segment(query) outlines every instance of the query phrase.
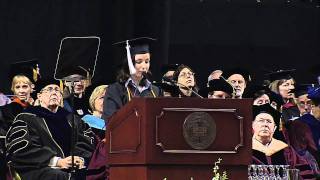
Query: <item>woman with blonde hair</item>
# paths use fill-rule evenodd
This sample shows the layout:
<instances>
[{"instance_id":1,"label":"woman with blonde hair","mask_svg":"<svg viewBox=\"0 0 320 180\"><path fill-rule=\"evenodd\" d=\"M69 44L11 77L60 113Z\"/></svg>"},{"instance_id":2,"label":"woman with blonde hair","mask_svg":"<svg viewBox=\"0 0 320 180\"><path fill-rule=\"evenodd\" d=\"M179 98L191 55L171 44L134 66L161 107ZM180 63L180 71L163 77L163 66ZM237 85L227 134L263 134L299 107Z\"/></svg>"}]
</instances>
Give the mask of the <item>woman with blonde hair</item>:
<instances>
[{"instance_id":1,"label":"woman with blonde hair","mask_svg":"<svg viewBox=\"0 0 320 180\"><path fill-rule=\"evenodd\" d=\"M10 70L11 90L13 95L10 103L0 107L0 136L6 136L7 132L12 124L16 116L22 112L28 107L32 105L34 101L31 95L34 87L34 83L37 79L38 72L37 65L37 61L23 61L25 62L20 62L12 64ZM6 153L5 147L0 144L0 152L3 152L4 154L0 154L0 160L4 159L5 151ZM8 172L5 166L5 163L1 163L0 169L4 173Z\"/></svg>"},{"instance_id":2,"label":"woman with blonde hair","mask_svg":"<svg viewBox=\"0 0 320 180\"><path fill-rule=\"evenodd\" d=\"M13 92L14 96L12 102L15 102L20 104L24 108L28 106L28 105L32 105L34 101L32 97L31 96L32 91L33 93L34 85L28 77L20 74L13 77L12 81L11 90Z\"/></svg>"},{"instance_id":3,"label":"woman with blonde hair","mask_svg":"<svg viewBox=\"0 0 320 180\"><path fill-rule=\"evenodd\" d=\"M107 92L108 85L100 85L94 89L89 99L89 104L92 111L92 114L88 114L86 115L82 118L93 130L102 140L104 137L104 133L106 128L105 125L105 121L101 118L103 111L103 105L104 97Z\"/></svg>"},{"instance_id":4,"label":"woman with blonde hair","mask_svg":"<svg viewBox=\"0 0 320 180\"><path fill-rule=\"evenodd\" d=\"M89 172L90 170L99 171L95 174L89 175L85 179L88 180L107 179L109 172L108 174L108 169L106 166L106 146L104 136L105 138L106 122L102 119L101 118L103 110L103 105L104 97L106 94L108 89L108 85L100 85L94 89L89 99L89 104L92 111L92 115L90 114L85 115L82 119L85 122L91 127L93 132L98 136L98 143L96 144L96 148L91 158L90 162L88 166Z\"/></svg>"},{"instance_id":5,"label":"woman with blonde hair","mask_svg":"<svg viewBox=\"0 0 320 180\"><path fill-rule=\"evenodd\" d=\"M33 105L34 99L30 96L34 88L34 83L37 79L38 75L35 69L37 66L37 61L24 61L12 64L10 71L11 86L11 90L13 93L12 102L0 108L0 130L5 134L9 128L16 116L16 115L20 113L29 106Z\"/></svg>"}]
</instances>

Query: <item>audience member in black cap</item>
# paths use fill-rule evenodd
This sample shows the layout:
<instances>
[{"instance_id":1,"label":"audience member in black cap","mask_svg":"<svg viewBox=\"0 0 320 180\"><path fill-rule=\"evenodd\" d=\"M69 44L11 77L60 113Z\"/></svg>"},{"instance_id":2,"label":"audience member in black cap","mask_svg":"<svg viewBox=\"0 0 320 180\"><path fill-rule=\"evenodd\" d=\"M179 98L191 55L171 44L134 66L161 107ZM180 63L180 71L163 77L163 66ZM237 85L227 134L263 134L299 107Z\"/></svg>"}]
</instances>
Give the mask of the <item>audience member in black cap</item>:
<instances>
[{"instance_id":1,"label":"audience member in black cap","mask_svg":"<svg viewBox=\"0 0 320 180\"><path fill-rule=\"evenodd\" d=\"M176 70L179 66L179 64L165 64L161 69L161 70L163 77L165 77L171 79L173 78L173 75Z\"/></svg>"},{"instance_id":2,"label":"audience member in black cap","mask_svg":"<svg viewBox=\"0 0 320 180\"><path fill-rule=\"evenodd\" d=\"M315 86L313 85L315 84L298 84L294 92L295 93L296 103L298 108L300 112L300 116L301 116L307 113L311 113L311 108L312 102L311 104L311 99L308 98L308 89Z\"/></svg>"},{"instance_id":3,"label":"audience member in black cap","mask_svg":"<svg viewBox=\"0 0 320 180\"><path fill-rule=\"evenodd\" d=\"M258 106L267 104L274 108L274 109L280 113L277 107L278 102L275 102L273 95L269 88L265 86L255 85L257 84L250 84L252 85L248 86L244 94L243 95L244 98L253 98L253 105ZM286 141L282 131L282 128L279 128L274 132L273 137L275 138L282 141ZM280 117L276 119L274 119L274 122L276 126L277 127L281 127L280 118Z\"/></svg>"},{"instance_id":4,"label":"audience member in black cap","mask_svg":"<svg viewBox=\"0 0 320 180\"><path fill-rule=\"evenodd\" d=\"M176 94L176 93L178 89L177 87L172 85L168 84L167 80L170 79L172 80L173 76L173 75L175 71L179 66L179 64L165 64L161 69L161 71L163 75L161 82L161 85L160 83L154 84L161 88L163 92L163 96L166 97L172 97L172 94L170 93Z\"/></svg>"},{"instance_id":5,"label":"audience member in black cap","mask_svg":"<svg viewBox=\"0 0 320 180\"><path fill-rule=\"evenodd\" d=\"M4 106L0 107L0 129L1 135L5 135L5 134L17 114L21 113L24 109L33 104L34 100L31 96L32 91L33 93L34 84L38 78L37 63L35 59L30 61L24 61L15 63L11 65L10 72L10 79L12 80L11 89L14 95L11 103Z\"/></svg>"},{"instance_id":6,"label":"audience member in black cap","mask_svg":"<svg viewBox=\"0 0 320 180\"><path fill-rule=\"evenodd\" d=\"M285 103L282 107L283 119L285 123L290 120L293 120L301 116L298 108L294 101L294 96L295 82L291 75L295 70L280 70L278 71L266 74L268 77L271 83L269 84L269 88L274 92L281 95Z\"/></svg>"},{"instance_id":7,"label":"audience member in black cap","mask_svg":"<svg viewBox=\"0 0 320 180\"><path fill-rule=\"evenodd\" d=\"M252 146L253 164L285 165L286 164L290 165L291 168L298 168L300 171L300 178L305 179L314 178L314 173L311 168L307 160L297 154L293 148L284 142L280 140L275 139L273 136L276 129L275 120L280 118L281 114L273 108L268 104L264 104L266 105L253 106L253 112L254 120L252 126L253 129Z\"/></svg>"},{"instance_id":8,"label":"audience member in black cap","mask_svg":"<svg viewBox=\"0 0 320 180\"><path fill-rule=\"evenodd\" d=\"M86 94L86 89L88 86L87 82L89 81L90 77L89 72L84 69L84 68L80 66L72 68L74 70L69 72L73 75L78 75L82 77L81 79L73 82L65 82L64 97L64 108L70 112L73 112L81 117L82 117L87 114L89 114L89 104L87 103L90 96L90 94ZM71 96L71 92L72 90L73 97Z\"/></svg>"},{"instance_id":9,"label":"audience member in black cap","mask_svg":"<svg viewBox=\"0 0 320 180\"><path fill-rule=\"evenodd\" d=\"M176 70L173 75L173 81L177 83L176 84L178 88L178 94L172 94L172 97L200 97L196 94L198 91L198 89L196 85L195 74L193 70L189 67L183 64L181 64Z\"/></svg>"},{"instance_id":10,"label":"audience member in black cap","mask_svg":"<svg viewBox=\"0 0 320 180\"><path fill-rule=\"evenodd\" d=\"M123 54L127 54L126 59L126 63L118 73L117 78L117 83L111 84L108 88L108 92L104 100L104 112L102 118L106 120L115 112L128 102L132 100L132 98L139 97L157 97L162 95L160 89L152 84L148 78L149 71L151 59L150 45L155 39L150 38L146 37L142 37L117 43L114 45L121 46L124 50L126 47L126 52Z\"/></svg>"},{"instance_id":11,"label":"audience member in black cap","mask_svg":"<svg viewBox=\"0 0 320 180\"><path fill-rule=\"evenodd\" d=\"M280 108L284 103L281 96L273 92L267 87L262 85L252 84L246 88L246 90L243 95L244 98L253 98L254 102L253 101L253 105L261 105L269 103L272 107L279 111L280 111Z\"/></svg>"},{"instance_id":12,"label":"audience member in black cap","mask_svg":"<svg viewBox=\"0 0 320 180\"><path fill-rule=\"evenodd\" d=\"M275 72L274 72L266 74L266 75L270 81L269 87L272 91L281 95L285 102L285 103L289 103L294 97L295 82L291 75L295 70L280 70Z\"/></svg>"},{"instance_id":13,"label":"audience member in black cap","mask_svg":"<svg viewBox=\"0 0 320 180\"><path fill-rule=\"evenodd\" d=\"M89 160L93 149L92 132L90 128L78 118L61 107L62 101L62 91L60 88L60 82L53 79L44 79L37 83L37 88L40 89L38 96L40 106L33 106L26 109L24 113L18 114L6 136L7 148L7 157L10 166L14 168L23 179L69 179L69 174L61 169L67 169L71 167L71 146L72 120L75 124L76 139L74 153L74 162L77 168L84 168Z\"/></svg>"},{"instance_id":14,"label":"audience member in black cap","mask_svg":"<svg viewBox=\"0 0 320 180\"><path fill-rule=\"evenodd\" d=\"M251 77L249 72L247 70L240 68L234 68L229 70L223 71L222 76L228 80L228 81L234 88L235 89L234 98L242 98L242 96L248 83L251 81Z\"/></svg>"},{"instance_id":15,"label":"audience member in black cap","mask_svg":"<svg viewBox=\"0 0 320 180\"><path fill-rule=\"evenodd\" d=\"M234 90L231 84L228 83L228 82L221 78L217 79L213 79L209 81L208 85L209 86L205 88L200 90L199 93L205 97L207 97L211 99L221 99L232 98L234 91Z\"/></svg>"},{"instance_id":16,"label":"audience member in black cap","mask_svg":"<svg viewBox=\"0 0 320 180\"><path fill-rule=\"evenodd\" d=\"M270 90L267 87L253 84L246 88L246 90L243 95L244 98L253 98L253 105L257 105L257 106L266 104L270 104L271 106L271 101L269 95Z\"/></svg>"},{"instance_id":17,"label":"audience member in black cap","mask_svg":"<svg viewBox=\"0 0 320 180\"><path fill-rule=\"evenodd\" d=\"M37 60L30 60L26 61L18 62L11 64L9 77L11 81L11 90L13 93L12 101L10 103L0 107L0 136L5 136L9 128L17 114L21 113L24 109L33 104L34 100L31 96L34 87L34 83L38 80L39 70L37 64ZM0 143L0 149L5 155L5 147L1 146L4 144ZM1 162L0 172L7 168L1 166L6 164Z\"/></svg>"},{"instance_id":18,"label":"audience member in black cap","mask_svg":"<svg viewBox=\"0 0 320 180\"><path fill-rule=\"evenodd\" d=\"M55 78L65 80L66 86L64 92L64 108L70 112L73 112L81 117L89 113L89 106L88 101L90 94L86 96L85 91L87 87L91 84L91 79L94 75L95 67L97 60L100 43L100 38L92 36L93 37L67 37L62 39L61 41L55 73Z\"/></svg>"}]
</instances>

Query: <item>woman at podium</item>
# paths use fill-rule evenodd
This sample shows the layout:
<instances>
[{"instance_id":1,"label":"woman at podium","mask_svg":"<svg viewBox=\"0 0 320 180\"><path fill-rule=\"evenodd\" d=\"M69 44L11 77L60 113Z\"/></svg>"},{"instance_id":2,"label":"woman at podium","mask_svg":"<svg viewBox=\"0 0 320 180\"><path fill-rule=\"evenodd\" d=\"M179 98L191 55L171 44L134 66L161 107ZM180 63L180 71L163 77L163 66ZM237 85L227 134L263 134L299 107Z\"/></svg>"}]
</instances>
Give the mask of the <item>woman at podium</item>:
<instances>
[{"instance_id":1,"label":"woman at podium","mask_svg":"<svg viewBox=\"0 0 320 180\"><path fill-rule=\"evenodd\" d=\"M104 99L104 105L102 118L106 120L115 112L123 106L133 98L140 97L152 97L154 98L160 96L162 94L159 88L153 85L148 79L150 64L151 60L150 43L156 40L148 37L143 37L124 41L113 44L116 45L126 46L127 62L120 70L117 75L117 81L109 86L108 91Z\"/></svg>"}]
</instances>

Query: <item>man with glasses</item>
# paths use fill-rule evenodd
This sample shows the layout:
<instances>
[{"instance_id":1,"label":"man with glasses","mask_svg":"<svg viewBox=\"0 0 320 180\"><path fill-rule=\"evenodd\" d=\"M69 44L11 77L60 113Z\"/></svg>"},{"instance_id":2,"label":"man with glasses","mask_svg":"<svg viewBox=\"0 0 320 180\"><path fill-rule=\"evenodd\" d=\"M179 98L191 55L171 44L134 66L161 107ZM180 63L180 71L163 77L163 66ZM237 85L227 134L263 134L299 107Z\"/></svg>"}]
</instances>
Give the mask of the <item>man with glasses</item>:
<instances>
[{"instance_id":1,"label":"man with glasses","mask_svg":"<svg viewBox=\"0 0 320 180\"><path fill-rule=\"evenodd\" d=\"M60 82L53 79L47 79L37 83L39 106L29 107L25 112L18 115L9 130L6 138L7 156L9 160L9 166L14 168L23 179L69 179L69 174L62 169L70 169L72 164L72 158L74 161L74 165L78 168L85 168L86 164L89 160L94 149L92 133L91 129L78 118L62 108L62 92L60 88ZM72 130L76 133L77 140L73 152L74 156L71 158L72 144L71 140ZM72 121L74 121L75 127L71 127Z\"/></svg>"},{"instance_id":2,"label":"man with glasses","mask_svg":"<svg viewBox=\"0 0 320 180\"><path fill-rule=\"evenodd\" d=\"M311 126L309 126L307 122L313 121L314 117L310 114L312 110L312 100L308 96L308 89L315 86L312 84L298 84L295 90L295 97L296 97L295 101L299 110L301 117L294 118L287 122L286 126L290 143L297 153L306 160L312 169L315 173L319 173L319 166L317 162L319 159L319 152L317 152L317 148L316 143L313 137L313 134L311 130ZM320 129L318 127L318 132Z\"/></svg>"},{"instance_id":3,"label":"man with glasses","mask_svg":"<svg viewBox=\"0 0 320 180\"><path fill-rule=\"evenodd\" d=\"M308 91L308 98L311 99L312 102L311 107L311 112L312 113L303 115L299 120L305 123L310 127L314 141L316 144L319 153L320 151L320 87L313 87L315 88L310 88Z\"/></svg>"},{"instance_id":4,"label":"man with glasses","mask_svg":"<svg viewBox=\"0 0 320 180\"><path fill-rule=\"evenodd\" d=\"M300 179L314 179L314 172L311 164L307 161L305 157L298 156L295 150L291 146L280 140L274 138L273 135L277 128L275 124L275 120L280 119L281 114L273 108L268 104L257 106L253 105L253 112L254 120L252 124L253 133L252 142L252 146L253 164L274 165L290 165L290 168L296 168L300 170Z\"/></svg>"},{"instance_id":5,"label":"man with glasses","mask_svg":"<svg viewBox=\"0 0 320 180\"><path fill-rule=\"evenodd\" d=\"M179 91L175 92L177 94L172 93L172 96L175 97L201 97L198 93L198 88L196 83L195 74L193 70L188 66L183 64L181 64L176 70L173 75L173 80L175 81Z\"/></svg>"},{"instance_id":6,"label":"man with glasses","mask_svg":"<svg viewBox=\"0 0 320 180\"><path fill-rule=\"evenodd\" d=\"M314 87L314 84L300 84L296 86L295 95L296 99L295 100L297 104L298 110L299 108L300 114L301 116L308 113L311 113L311 106L312 102L311 99L308 98L308 88L310 87Z\"/></svg>"}]
</instances>

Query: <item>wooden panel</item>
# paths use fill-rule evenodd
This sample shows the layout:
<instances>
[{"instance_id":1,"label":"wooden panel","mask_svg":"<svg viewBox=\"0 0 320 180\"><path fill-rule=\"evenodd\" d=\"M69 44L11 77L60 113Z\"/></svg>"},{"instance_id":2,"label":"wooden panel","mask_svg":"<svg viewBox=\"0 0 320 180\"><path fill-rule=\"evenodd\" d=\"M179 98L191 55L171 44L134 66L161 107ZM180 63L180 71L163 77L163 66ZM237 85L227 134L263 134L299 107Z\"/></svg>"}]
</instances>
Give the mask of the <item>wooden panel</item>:
<instances>
[{"instance_id":1,"label":"wooden panel","mask_svg":"<svg viewBox=\"0 0 320 180\"><path fill-rule=\"evenodd\" d=\"M252 104L252 99L220 99L214 100L210 99L188 98L136 98L127 104L114 115L108 125L106 136L112 142L107 143L107 155L111 176L117 180L126 179L159 179L163 180L163 175L167 176L168 180L173 179L189 179L192 175L196 179L208 179L212 174L213 163L219 158L223 159L221 165L225 167L231 174L232 179L247 179L247 165L251 163L251 144ZM196 152L185 142L182 133L182 125L185 118L191 113L190 109L196 109L197 112L206 111L211 115L216 122L217 132L216 139L211 146L207 149ZM164 149L177 149L194 151L190 153L170 153L164 152ZM234 151L233 153L211 153L207 151ZM168 108L179 108L185 110L179 111L168 111ZM235 146L239 143L244 145L234 152ZM224 109L229 112L215 111L218 109ZM163 143L165 148L158 146L159 142ZM163 116L159 120L159 115L165 112Z\"/></svg>"},{"instance_id":2,"label":"wooden panel","mask_svg":"<svg viewBox=\"0 0 320 180\"><path fill-rule=\"evenodd\" d=\"M193 177L193 180L207 180L212 179L213 175L213 166L183 166L161 165L155 166L136 166L128 167L118 166L110 168L110 180L163 180L165 177L168 180L189 180ZM225 171L227 171L227 175L229 179L236 180L243 180L247 179L247 166L219 166L220 168L218 172L221 174Z\"/></svg>"}]
</instances>

